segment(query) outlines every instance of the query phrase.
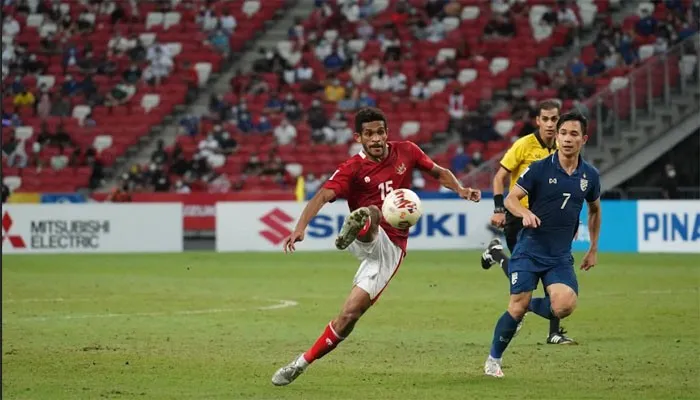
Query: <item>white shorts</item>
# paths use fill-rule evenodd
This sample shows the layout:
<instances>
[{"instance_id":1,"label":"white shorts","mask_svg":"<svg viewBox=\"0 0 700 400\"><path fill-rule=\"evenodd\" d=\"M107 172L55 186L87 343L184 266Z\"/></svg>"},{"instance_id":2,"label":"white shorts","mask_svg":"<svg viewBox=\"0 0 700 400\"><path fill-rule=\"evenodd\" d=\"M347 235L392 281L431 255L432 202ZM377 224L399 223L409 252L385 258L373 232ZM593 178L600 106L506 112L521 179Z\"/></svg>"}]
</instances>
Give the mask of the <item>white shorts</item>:
<instances>
[{"instance_id":1,"label":"white shorts","mask_svg":"<svg viewBox=\"0 0 700 400\"><path fill-rule=\"evenodd\" d=\"M347 249L356 257L362 261L357 271L353 281L353 285L357 286L367 292L373 302L387 285L399 267L404 255L402 249L393 243L383 229L379 226L377 238L372 242L362 242L356 239Z\"/></svg>"}]
</instances>

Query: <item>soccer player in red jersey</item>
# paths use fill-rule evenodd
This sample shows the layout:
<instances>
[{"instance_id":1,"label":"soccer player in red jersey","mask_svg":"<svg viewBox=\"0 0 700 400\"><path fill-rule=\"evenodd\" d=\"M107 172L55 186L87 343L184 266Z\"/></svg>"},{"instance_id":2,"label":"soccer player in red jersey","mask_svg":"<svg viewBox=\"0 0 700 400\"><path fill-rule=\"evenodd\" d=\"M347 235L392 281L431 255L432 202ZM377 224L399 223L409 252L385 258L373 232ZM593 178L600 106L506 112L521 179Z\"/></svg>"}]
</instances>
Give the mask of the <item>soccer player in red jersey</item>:
<instances>
[{"instance_id":1,"label":"soccer player in red jersey","mask_svg":"<svg viewBox=\"0 0 700 400\"><path fill-rule=\"evenodd\" d=\"M410 188L413 170L417 168L428 173L440 182L443 186L452 190L465 199L478 202L481 196L481 191L463 187L451 171L436 164L415 144L409 141L388 142L388 128L386 118L382 112L375 108L362 108L355 116L355 140L362 144L363 150L342 164L308 203L302 213L293 232L283 243L285 253L295 251L296 242L302 242L308 224L325 204L339 198L347 199L351 211L335 241L336 247L341 250L347 249L361 261L353 282L353 286L339 314L325 328L322 334L310 348L287 365L279 369L272 377L272 384L280 386L287 385L293 381L312 363L331 351L351 333L358 320L376 301L399 267L406 253L406 247L409 231L393 227L384 221L380 210L385 196L394 189Z\"/></svg>"}]
</instances>

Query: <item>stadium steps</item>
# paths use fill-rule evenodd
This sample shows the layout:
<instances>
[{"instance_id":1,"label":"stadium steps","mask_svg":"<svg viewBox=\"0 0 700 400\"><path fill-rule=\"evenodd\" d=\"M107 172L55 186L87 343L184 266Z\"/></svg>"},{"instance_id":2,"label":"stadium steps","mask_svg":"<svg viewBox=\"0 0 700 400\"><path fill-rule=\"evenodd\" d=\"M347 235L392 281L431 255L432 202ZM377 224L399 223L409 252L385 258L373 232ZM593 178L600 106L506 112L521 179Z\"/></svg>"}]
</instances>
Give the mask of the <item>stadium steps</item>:
<instances>
[{"instance_id":1,"label":"stadium steps","mask_svg":"<svg viewBox=\"0 0 700 400\"><path fill-rule=\"evenodd\" d=\"M264 24L264 28L256 35L254 40L247 42L241 53L232 54L230 62L225 63L219 73L212 73L206 86L199 89L198 97L190 104L177 105L175 111L160 124L151 129L148 134L143 136L137 145L127 150L124 156L119 158L109 173L108 182L96 191L101 192L107 192L115 186L120 175L128 171L130 166L136 164L142 165L149 162L151 154L156 148L157 140L163 139L167 148L174 144L179 132L178 122L183 114L194 114L200 116L207 113L209 98L214 93L224 93L229 91L229 83L234 74L236 69L248 69L257 56L254 46L268 44L276 38L280 31L275 27L282 26L288 27L292 25L295 17L308 15L313 9L314 0L287 0L284 8L276 12L275 16ZM285 27L284 38L287 32Z\"/></svg>"}]
</instances>

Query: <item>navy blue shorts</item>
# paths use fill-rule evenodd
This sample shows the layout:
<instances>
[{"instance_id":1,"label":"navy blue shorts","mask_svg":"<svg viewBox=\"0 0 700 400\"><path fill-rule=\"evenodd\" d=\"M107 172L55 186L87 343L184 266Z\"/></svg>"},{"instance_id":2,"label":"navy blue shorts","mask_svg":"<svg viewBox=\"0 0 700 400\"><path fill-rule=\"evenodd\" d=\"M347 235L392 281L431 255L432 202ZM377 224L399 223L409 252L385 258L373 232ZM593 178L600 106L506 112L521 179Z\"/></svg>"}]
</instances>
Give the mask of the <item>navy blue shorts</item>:
<instances>
[{"instance_id":1,"label":"navy blue shorts","mask_svg":"<svg viewBox=\"0 0 700 400\"><path fill-rule=\"evenodd\" d=\"M546 267L529 258L520 258L511 259L509 264L510 280L510 294L516 294L535 291L541 279L545 288L552 284L559 283L564 284L573 289L577 295L579 290L577 279L573 264L550 267Z\"/></svg>"}]
</instances>

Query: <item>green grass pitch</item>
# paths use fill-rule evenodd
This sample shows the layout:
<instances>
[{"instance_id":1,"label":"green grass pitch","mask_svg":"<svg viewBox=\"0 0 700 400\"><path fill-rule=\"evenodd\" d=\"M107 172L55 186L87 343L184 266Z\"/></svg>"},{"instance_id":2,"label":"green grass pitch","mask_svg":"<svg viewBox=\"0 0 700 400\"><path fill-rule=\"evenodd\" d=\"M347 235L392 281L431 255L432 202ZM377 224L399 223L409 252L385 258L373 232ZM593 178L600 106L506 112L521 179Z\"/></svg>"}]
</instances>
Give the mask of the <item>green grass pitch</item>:
<instances>
[{"instance_id":1,"label":"green grass pitch","mask_svg":"<svg viewBox=\"0 0 700 400\"><path fill-rule=\"evenodd\" d=\"M504 359L505 378L500 380L482 376L495 322L507 305L507 281L499 270L482 271L476 252L411 252L378 304L361 320L353 334L332 353L313 365L292 385L280 388L272 386L269 379L275 370L309 347L340 307L358 264L350 255L343 252L282 254L220 254L203 252L166 255L2 256L2 386L4 399L460 399L700 399L700 297L700 267L697 255L600 255L597 268L578 275L581 290L578 310L563 324L581 345L566 347L543 344L548 323L535 315L529 315L519 336L514 340Z\"/></svg>"}]
</instances>

